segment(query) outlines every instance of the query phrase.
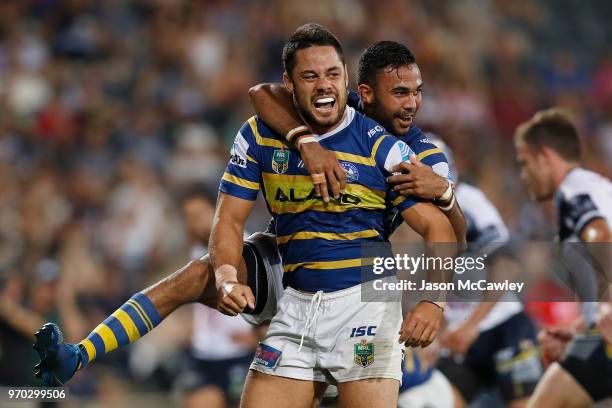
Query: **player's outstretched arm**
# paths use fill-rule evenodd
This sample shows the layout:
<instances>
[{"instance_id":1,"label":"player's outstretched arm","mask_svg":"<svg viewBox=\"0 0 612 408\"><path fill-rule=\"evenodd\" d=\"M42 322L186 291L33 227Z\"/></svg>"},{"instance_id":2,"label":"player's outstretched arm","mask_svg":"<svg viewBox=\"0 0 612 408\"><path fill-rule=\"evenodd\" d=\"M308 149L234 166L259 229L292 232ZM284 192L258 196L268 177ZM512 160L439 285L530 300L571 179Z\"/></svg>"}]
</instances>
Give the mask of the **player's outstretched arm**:
<instances>
[{"instance_id":1,"label":"player's outstretched arm","mask_svg":"<svg viewBox=\"0 0 612 408\"><path fill-rule=\"evenodd\" d=\"M405 222L429 244L441 243L446 245L436 247L432 244L429 256L439 256L443 258L450 255L449 251L453 251L448 245L456 242L455 234L449 220L437 207L430 203L418 203L401 212ZM400 333L400 342L404 342L410 346L420 346L425 347L433 342L439 331L443 317L443 304L431 301L422 301L411 311L407 314L403 322ZM428 270L427 280L431 282L435 281L446 280L447 277L438 275L441 271Z\"/></svg>"},{"instance_id":2,"label":"player's outstretched arm","mask_svg":"<svg viewBox=\"0 0 612 408\"><path fill-rule=\"evenodd\" d=\"M465 242L467 227L464 215L454 195L451 184L449 180L435 173L433 169L419 161L416 157L410 156L410 162L403 162L399 164L391 170L395 173L401 173L388 177L387 181L394 186L393 189L403 196L415 196L423 199L430 200L440 208L445 213L451 224L455 233L457 242Z\"/></svg>"},{"instance_id":3,"label":"player's outstretched arm","mask_svg":"<svg viewBox=\"0 0 612 408\"><path fill-rule=\"evenodd\" d=\"M333 153L323 148L314 138L312 133L294 107L293 99L286 87L281 84L259 84L249 89L249 96L254 109L259 118L277 133L284 135L289 145L299 151L307 171L312 175L317 195L322 197L325 202L329 201L328 186L334 198L339 198L340 193L344 190L346 183L346 176L344 170Z\"/></svg>"},{"instance_id":4,"label":"player's outstretched arm","mask_svg":"<svg viewBox=\"0 0 612 408\"><path fill-rule=\"evenodd\" d=\"M238 273L242 260L242 246L245 222L252 210L255 201L243 199L220 192L214 219L210 241L210 252L211 264L214 271L216 285L218 296L218 310L225 314L234 316L243 311L247 307L254 309L255 298L250 288L246 285L239 283Z\"/></svg>"}]
</instances>

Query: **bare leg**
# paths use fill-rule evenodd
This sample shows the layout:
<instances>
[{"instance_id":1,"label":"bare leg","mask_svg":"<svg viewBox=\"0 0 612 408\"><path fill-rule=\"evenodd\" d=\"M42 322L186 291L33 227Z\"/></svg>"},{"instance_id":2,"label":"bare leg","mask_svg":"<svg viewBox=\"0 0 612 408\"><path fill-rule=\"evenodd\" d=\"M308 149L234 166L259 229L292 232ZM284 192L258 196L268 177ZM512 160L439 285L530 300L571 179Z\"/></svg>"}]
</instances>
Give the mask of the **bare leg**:
<instances>
[{"instance_id":1,"label":"bare leg","mask_svg":"<svg viewBox=\"0 0 612 408\"><path fill-rule=\"evenodd\" d=\"M590 407L593 403L592 399L578 382L560 365L555 362L546 371L544 375L538 384L527 406L531 408L563 408L561 407L573 408Z\"/></svg>"},{"instance_id":2,"label":"bare leg","mask_svg":"<svg viewBox=\"0 0 612 408\"><path fill-rule=\"evenodd\" d=\"M465 408L467 404L463 396L456 386L451 384L453 394L454 408Z\"/></svg>"},{"instance_id":3,"label":"bare leg","mask_svg":"<svg viewBox=\"0 0 612 408\"><path fill-rule=\"evenodd\" d=\"M241 408L311 408L313 405L313 401L321 399L327 385L326 383L292 379L283 377L274 376L251 370L248 374L242 396L241 404Z\"/></svg>"},{"instance_id":4,"label":"bare leg","mask_svg":"<svg viewBox=\"0 0 612 408\"><path fill-rule=\"evenodd\" d=\"M214 272L211 268L208 255L206 255L199 260L190 262L182 268L144 290L141 292L147 295L155 306L162 319L166 317L180 306L190 303L197 302L216 309L217 301L217 295L215 285ZM246 267L243 259L239 269L239 279L240 283L246 283Z\"/></svg>"},{"instance_id":5,"label":"bare leg","mask_svg":"<svg viewBox=\"0 0 612 408\"><path fill-rule=\"evenodd\" d=\"M182 268L148 288L135 294L118 309L97 326L87 337L77 344L64 343L58 326L52 323L45 324L35 335L36 339L35 347L41 358L41 362L35 366L35 375L43 379L45 385L52 386L61 385L70 379L76 371L81 369L100 357L128 344L133 343L153 330L159 323L180 306L189 303L198 302L216 309L217 299L214 276L207 255L200 260L190 262ZM239 268L239 282L246 282L246 268L243 259ZM63 353L61 358L57 358L59 350Z\"/></svg>"},{"instance_id":6,"label":"bare leg","mask_svg":"<svg viewBox=\"0 0 612 408\"><path fill-rule=\"evenodd\" d=\"M222 390L215 386L206 386L188 393L184 396L183 405L184 408L197 408L201 407L212 408L225 408L226 404L225 397Z\"/></svg>"},{"instance_id":7,"label":"bare leg","mask_svg":"<svg viewBox=\"0 0 612 408\"><path fill-rule=\"evenodd\" d=\"M523 408L527 406L529 399L530 398L520 398L522 399L518 399L510 401L507 403L507 407L510 408Z\"/></svg>"},{"instance_id":8,"label":"bare leg","mask_svg":"<svg viewBox=\"0 0 612 408\"><path fill-rule=\"evenodd\" d=\"M339 398L339 408L393 408L397 407L399 388L399 381L392 379L366 379L356 381L344 382L338 384Z\"/></svg>"}]
</instances>

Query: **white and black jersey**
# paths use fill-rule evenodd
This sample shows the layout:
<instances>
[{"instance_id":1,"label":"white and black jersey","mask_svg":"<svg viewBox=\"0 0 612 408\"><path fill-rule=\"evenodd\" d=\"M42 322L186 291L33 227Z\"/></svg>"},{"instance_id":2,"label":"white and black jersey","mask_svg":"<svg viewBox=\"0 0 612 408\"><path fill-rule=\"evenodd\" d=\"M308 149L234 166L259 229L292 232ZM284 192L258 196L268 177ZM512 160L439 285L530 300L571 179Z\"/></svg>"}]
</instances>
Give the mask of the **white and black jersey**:
<instances>
[{"instance_id":1,"label":"white and black jersey","mask_svg":"<svg viewBox=\"0 0 612 408\"><path fill-rule=\"evenodd\" d=\"M612 223L612 181L596 173L577 166L567 174L555 193L554 200L558 223L558 241L563 242L580 242L580 235L586 225L593 220L600 218L606 220L610 227ZM577 286L576 290L581 299L596 299L597 288L596 283L592 278L597 273L589 274L585 272L591 270L590 262L580 249L576 247L563 247L564 254L571 254L562 257L572 281L576 282ZM596 317L597 302L582 302L582 309L583 315L588 324L594 324Z\"/></svg>"},{"instance_id":2,"label":"white and black jersey","mask_svg":"<svg viewBox=\"0 0 612 408\"><path fill-rule=\"evenodd\" d=\"M569 172L558 188L554 198L559 224L559 241L577 242L584 227L591 221L597 218L605 219L612 226L612 181L594 172L577 167Z\"/></svg>"},{"instance_id":3,"label":"white and black jersey","mask_svg":"<svg viewBox=\"0 0 612 408\"><path fill-rule=\"evenodd\" d=\"M603 219L607 221L609 227L612 226L612 181L594 172L578 167L569 172L558 188L554 198L559 224L559 233L558 237L561 242L579 242L582 231L590 222L596 219ZM560 364L587 392L595 402L612 397L612 354L610 354L610 347L600 335L577 335L567 347ZM583 315L589 327L595 325L596 320L597 302L582 302ZM577 266L568 268L569 272L574 272L572 279L580 284L580 288L584 290L585 284L579 281L580 277L589 276L586 272L590 270L587 259ZM581 257L572 256L568 259L580 261ZM562 250L575 249L571 246L567 246ZM594 296L587 293L588 298Z\"/></svg>"},{"instance_id":4,"label":"white and black jersey","mask_svg":"<svg viewBox=\"0 0 612 408\"><path fill-rule=\"evenodd\" d=\"M455 195L464 213L467 226L466 237L467 242L480 245L490 253L507 243L509 239L509 232L497 209L488 199L482 191L471 185L462 182L455 188Z\"/></svg>"},{"instance_id":5,"label":"white and black jersey","mask_svg":"<svg viewBox=\"0 0 612 408\"><path fill-rule=\"evenodd\" d=\"M455 195L458 202L463 211L467 225L466 238L470 247L477 246L480 253L486 253L489 257L509 243L509 232L498 211L481 190L471 185L461 182L455 189ZM514 294L508 293L501 299L481 322L479 327L481 331L487 330L503 322L523 309L522 305ZM450 323L458 323L465 319L477 304L475 301L467 303L449 303L445 316Z\"/></svg>"}]
</instances>

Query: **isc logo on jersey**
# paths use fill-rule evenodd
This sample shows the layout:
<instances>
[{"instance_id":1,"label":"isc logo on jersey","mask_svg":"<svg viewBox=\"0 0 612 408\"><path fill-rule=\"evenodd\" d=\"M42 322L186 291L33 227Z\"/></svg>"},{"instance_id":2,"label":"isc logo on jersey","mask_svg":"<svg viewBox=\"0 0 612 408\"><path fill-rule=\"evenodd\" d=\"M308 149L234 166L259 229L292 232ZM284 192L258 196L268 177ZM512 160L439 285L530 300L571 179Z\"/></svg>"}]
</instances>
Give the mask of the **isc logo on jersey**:
<instances>
[{"instance_id":1,"label":"isc logo on jersey","mask_svg":"<svg viewBox=\"0 0 612 408\"><path fill-rule=\"evenodd\" d=\"M374 135L378 133L385 132L384 128L381 126L380 125L376 125L376 126L368 131L368 135L370 138L374 136Z\"/></svg>"}]
</instances>

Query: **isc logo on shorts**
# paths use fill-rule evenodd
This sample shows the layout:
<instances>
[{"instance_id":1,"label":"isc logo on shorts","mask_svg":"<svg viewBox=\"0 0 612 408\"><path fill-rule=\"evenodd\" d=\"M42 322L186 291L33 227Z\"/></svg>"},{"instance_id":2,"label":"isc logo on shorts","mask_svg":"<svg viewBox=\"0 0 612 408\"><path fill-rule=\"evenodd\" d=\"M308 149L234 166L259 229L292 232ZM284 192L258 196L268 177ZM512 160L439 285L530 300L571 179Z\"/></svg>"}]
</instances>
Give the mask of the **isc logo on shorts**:
<instances>
[{"instance_id":1,"label":"isc logo on shorts","mask_svg":"<svg viewBox=\"0 0 612 408\"><path fill-rule=\"evenodd\" d=\"M377 326L361 326L359 327L353 327L351 333L350 338L357 337L366 336L364 335L371 336L375 336L376 334L375 329L376 331Z\"/></svg>"}]
</instances>

